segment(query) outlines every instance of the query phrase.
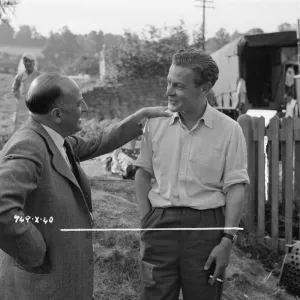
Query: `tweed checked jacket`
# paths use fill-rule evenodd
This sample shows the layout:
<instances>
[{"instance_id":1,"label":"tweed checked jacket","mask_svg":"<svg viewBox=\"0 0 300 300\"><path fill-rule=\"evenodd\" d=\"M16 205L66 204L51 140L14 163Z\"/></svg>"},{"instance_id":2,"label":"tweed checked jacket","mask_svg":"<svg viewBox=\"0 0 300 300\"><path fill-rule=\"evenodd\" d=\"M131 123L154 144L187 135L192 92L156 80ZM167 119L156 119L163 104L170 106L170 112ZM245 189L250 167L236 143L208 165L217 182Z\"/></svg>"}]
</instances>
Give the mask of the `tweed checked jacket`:
<instances>
[{"instance_id":1,"label":"tweed checked jacket","mask_svg":"<svg viewBox=\"0 0 300 300\"><path fill-rule=\"evenodd\" d=\"M93 253L91 232L62 232L60 228L92 228L92 209L91 192L88 180L79 162L93 158L111 152L143 133L138 124L132 121L125 120L119 123L112 129L106 132L101 132L96 137L85 139L74 135L67 138L76 158L76 168L78 172L78 181L51 138L41 124L30 118L10 139L6 144L0 154L0 247L4 252L4 257L0 266L0 300L91 300L93 293ZM15 215L27 218L24 222L17 221ZM41 266L33 267L45 256L45 260Z\"/></svg>"}]
</instances>

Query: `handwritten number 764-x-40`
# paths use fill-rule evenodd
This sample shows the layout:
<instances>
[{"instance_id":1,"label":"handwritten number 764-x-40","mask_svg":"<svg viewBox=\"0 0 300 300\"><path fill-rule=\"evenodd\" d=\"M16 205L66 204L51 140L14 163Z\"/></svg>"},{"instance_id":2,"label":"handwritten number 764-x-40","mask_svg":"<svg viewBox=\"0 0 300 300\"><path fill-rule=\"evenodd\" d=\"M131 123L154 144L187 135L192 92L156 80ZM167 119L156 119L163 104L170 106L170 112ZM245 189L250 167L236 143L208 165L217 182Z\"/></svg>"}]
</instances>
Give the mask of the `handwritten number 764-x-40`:
<instances>
[{"instance_id":1,"label":"handwritten number 764-x-40","mask_svg":"<svg viewBox=\"0 0 300 300\"><path fill-rule=\"evenodd\" d=\"M14 215L14 218L16 223L19 222L21 223L26 222L28 223L30 221L34 223L43 223L45 224L50 223L50 225L53 221L53 217L52 216L48 218L44 217L43 218L38 216L29 216L29 215L24 217L22 216Z\"/></svg>"}]
</instances>

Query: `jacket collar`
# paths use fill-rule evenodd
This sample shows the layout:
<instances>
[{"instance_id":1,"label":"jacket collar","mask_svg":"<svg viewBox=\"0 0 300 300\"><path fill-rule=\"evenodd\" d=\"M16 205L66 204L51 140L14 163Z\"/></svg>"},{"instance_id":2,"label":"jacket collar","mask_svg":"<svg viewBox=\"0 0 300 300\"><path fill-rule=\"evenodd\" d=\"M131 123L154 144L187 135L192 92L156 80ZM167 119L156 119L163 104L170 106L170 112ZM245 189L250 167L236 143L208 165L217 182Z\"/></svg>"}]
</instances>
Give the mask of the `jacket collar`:
<instances>
[{"instance_id":1,"label":"jacket collar","mask_svg":"<svg viewBox=\"0 0 300 300\"><path fill-rule=\"evenodd\" d=\"M35 120L31 117L29 117L28 121L23 125L22 129L31 129L35 131L44 138L48 147L48 148L52 154L52 159L53 165L56 170L56 171L69 180L79 188L81 188L80 187L72 171L65 161L56 145L44 127L39 122Z\"/></svg>"}]
</instances>

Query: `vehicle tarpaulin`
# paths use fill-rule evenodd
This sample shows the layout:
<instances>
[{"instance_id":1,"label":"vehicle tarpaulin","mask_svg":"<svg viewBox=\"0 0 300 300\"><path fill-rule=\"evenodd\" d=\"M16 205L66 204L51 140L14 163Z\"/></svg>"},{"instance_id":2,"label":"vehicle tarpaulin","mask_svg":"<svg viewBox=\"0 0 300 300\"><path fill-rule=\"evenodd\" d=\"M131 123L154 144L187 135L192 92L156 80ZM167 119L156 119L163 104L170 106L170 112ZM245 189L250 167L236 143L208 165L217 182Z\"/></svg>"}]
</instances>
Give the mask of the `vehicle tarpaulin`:
<instances>
[{"instance_id":1,"label":"vehicle tarpaulin","mask_svg":"<svg viewBox=\"0 0 300 300\"><path fill-rule=\"evenodd\" d=\"M239 78L240 66L240 57L247 48L270 47L289 47L297 45L297 36L296 31L288 31L284 32L280 32L252 35L245 35L235 40L210 55L216 62L219 68L219 78L214 87L213 88L213 92L219 107L226 108L234 108L238 105L236 91Z\"/></svg>"},{"instance_id":2,"label":"vehicle tarpaulin","mask_svg":"<svg viewBox=\"0 0 300 300\"><path fill-rule=\"evenodd\" d=\"M226 45L217 51L211 54L212 57L216 62L219 68L219 78L215 84L213 88L213 92L217 102L219 108L221 106L224 108L236 107L237 103L236 89L239 77L239 58L238 53L239 45L244 43L244 37L241 37Z\"/></svg>"}]
</instances>

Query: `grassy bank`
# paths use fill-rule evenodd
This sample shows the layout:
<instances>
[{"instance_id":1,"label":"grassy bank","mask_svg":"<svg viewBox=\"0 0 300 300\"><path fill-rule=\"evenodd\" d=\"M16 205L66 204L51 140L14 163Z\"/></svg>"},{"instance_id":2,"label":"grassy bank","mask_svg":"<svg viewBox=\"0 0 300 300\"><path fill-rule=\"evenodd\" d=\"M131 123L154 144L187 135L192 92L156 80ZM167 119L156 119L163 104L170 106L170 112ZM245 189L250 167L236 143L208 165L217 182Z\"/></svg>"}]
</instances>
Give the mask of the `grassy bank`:
<instances>
[{"instance_id":1,"label":"grassy bank","mask_svg":"<svg viewBox=\"0 0 300 300\"><path fill-rule=\"evenodd\" d=\"M138 232L125 232L98 232L94 234L95 276L95 293L96 299L125 300L134 299L139 299L139 287L140 283L139 274L139 236ZM228 300L242 300L246 299L257 300L261 299L268 300L274 299L289 300L296 298L287 294L276 286L278 279L274 274L278 275L279 264L277 264L277 270L270 275L272 266L270 264L268 272L263 266L263 262L249 257L255 257L255 251L244 241L243 243L244 251L235 246L232 252L230 263L227 269L225 289L223 299ZM140 226L133 182L117 181L100 181L92 180L91 184L93 189L93 194L96 224L95 228L137 228ZM261 245L259 250L257 246L257 253L256 257L265 258L272 253Z\"/></svg>"}]
</instances>

